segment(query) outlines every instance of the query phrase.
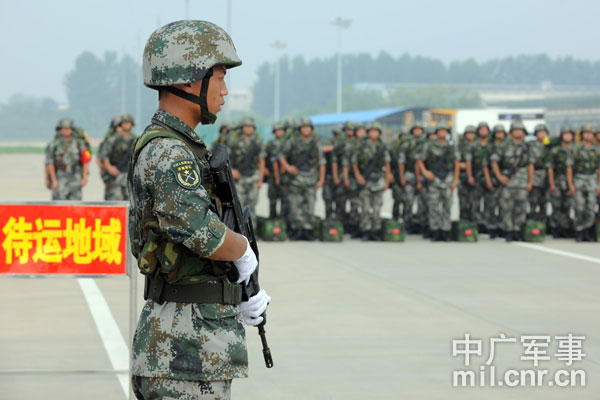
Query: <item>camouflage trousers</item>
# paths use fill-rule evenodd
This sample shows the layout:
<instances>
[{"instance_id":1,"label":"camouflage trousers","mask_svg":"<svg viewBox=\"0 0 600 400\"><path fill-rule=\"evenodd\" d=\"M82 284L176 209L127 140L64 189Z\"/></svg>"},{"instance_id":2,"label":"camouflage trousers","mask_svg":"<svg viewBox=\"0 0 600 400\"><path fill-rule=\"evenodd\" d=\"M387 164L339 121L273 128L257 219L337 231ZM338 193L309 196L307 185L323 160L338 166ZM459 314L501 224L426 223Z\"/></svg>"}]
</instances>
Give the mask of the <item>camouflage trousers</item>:
<instances>
[{"instance_id":1,"label":"camouflage trousers","mask_svg":"<svg viewBox=\"0 0 600 400\"><path fill-rule=\"evenodd\" d=\"M474 217L472 213L473 208L472 201L473 186L469 185L467 179L461 179L458 189L459 208L460 212L459 217L462 220L474 221Z\"/></svg>"},{"instance_id":2,"label":"camouflage trousers","mask_svg":"<svg viewBox=\"0 0 600 400\"><path fill-rule=\"evenodd\" d=\"M346 189L346 196L350 204L350 211L348 215L347 222L351 225L357 227L360 222L360 218L362 203L359 197L359 190L358 185L354 179L355 178L350 178L350 189Z\"/></svg>"},{"instance_id":3,"label":"camouflage trousers","mask_svg":"<svg viewBox=\"0 0 600 400\"><path fill-rule=\"evenodd\" d=\"M58 189L52 191L52 200L82 200L82 189L80 185L82 177L80 170L69 172L58 170L57 169L56 174Z\"/></svg>"},{"instance_id":4,"label":"camouflage trousers","mask_svg":"<svg viewBox=\"0 0 600 400\"><path fill-rule=\"evenodd\" d=\"M549 199L549 192L547 186L533 186L531 191L529 194L529 217L537 221L544 222L547 220L547 206Z\"/></svg>"},{"instance_id":5,"label":"camouflage trousers","mask_svg":"<svg viewBox=\"0 0 600 400\"><path fill-rule=\"evenodd\" d=\"M335 213L335 193L336 189L331 176L327 176L324 183L322 187L322 197L325 205L325 209L326 219L334 218Z\"/></svg>"},{"instance_id":6,"label":"camouflage trousers","mask_svg":"<svg viewBox=\"0 0 600 400\"><path fill-rule=\"evenodd\" d=\"M299 230L303 229L312 230L313 228L314 209L316 194L314 189L315 179L306 173L301 172L291 180L289 187L288 197L289 203L289 220L291 228L295 230Z\"/></svg>"},{"instance_id":7,"label":"camouflage trousers","mask_svg":"<svg viewBox=\"0 0 600 400\"><path fill-rule=\"evenodd\" d=\"M168 400L172 399L191 400L199 400L203 399L210 400L229 400L231 397L231 380L217 381L186 381L162 378L148 377L132 376L132 387L135 395L138 400Z\"/></svg>"},{"instance_id":8,"label":"camouflage trousers","mask_svg":"<svg viewBox=\"0 0 600 400\"><path fill-rule=\"evenodd\" d=\"M258 200L258 190L257 186L259 178L259 174L257 170L253 175L247 176L242 175L236 183L236 189L238 193L239 198L241 206L247 206L250 212L252 219L253 225L256 226L256 217L255 210Z\"/></svg>"},{"instance_id":9,"label":"camouflage trousers","mask_svg":"<svg viewBox=\"0 0 600 400\"><path fill-rule=\"evenodd\" d=\"M427 190L427 200L429 229L433 231L437 230L450 231L451 227L450 213L452 200L451 185L453 178L450 174L443 180L437 177L431 182L429 182Z\"/></svg>"},{"instance_id":10,"label":"camouflage trousers","mask_svg":"<svg viewBox=\"0 0 600 400\"><path fill-rule=\"evenodd\" d=\"M269 201L270 211L270 218L274 218L278 215L283 215L283 205L284 189L281 185L277 186L273 178L269 178L267 184L268 182L268 191L267 193ZM281 212L277 213L277 205L279 202L280 211Z\"/></svg>"},{"instance_id":11,"label":"camouflage trousers","mask_svg":"<svg viewBox=\"0 0 600 400\"><path fill-rule=\"evenodd\" d=\"M416 190L416 180L414 174L411 172L406 172L405 177L406 185L402 187L398 185L401 189L401 197L400 202L402 206L402 216L406 226L411 226L414 222L416 218L415 214L413 212L413 206L418 194Z\"/></svg>"},{"instance_id":12,"label":"camouflage trousers","mask_svg":"<svg viewBox=\"0 0 600 400\"><path fill-rule=\"evenodd\" d=\"M478 224L485 225L488 229L494 230L499 228L500 224L498 212L498 193L494 193L498 190L496 189L490 192L486 186L478 183L472 189L471 207L472 207L471 211L472 221Z\"/></svg>"},{"instance_id":13,"label":"camouflage trousers","mask_svg":"<svg viewBox=\"0 0 600 400\"><path fill-rule=\"evenodd\" d=\"M500 195L500 205L502 224L502 229L506 232L520 231L526 222L527 214L528 193L526 189L520 186L505 186L501 188Z\"/></svg>"},{"instance_id":14,"label":"camouflage trousers","mask_svg":"<svg viewBox=\"0 0 600 400\"><path fill-rule=\"evenodd\" d=\"M550 194L550 201L552 205L552 212L550 220L550 225L554 228L570 229L572 221L570 215L570 211L573 207L574 203L574 199L569 190L566 175L555 176L555 189L554 193Z\"/></svg>"},{"instance_id":15,"label":"camouflage trousers","mask_svg":"<svg viewBox=\"0 0 600 400\"><path fill-rule=\"evenodd\" d=\"M576 194L574 202L575 216L574 226L576 231L584 230L594 225L595 221L596 191L598 186L597 179L597 175L593 174L579 174L574 176L574 185L576 189Z\"/></svg>"},{"instance_id":16,"label":"camouflage trousers","mask_svg":"<svg viewBox=\"0 0 600 400\"><path fill-rule=\"evenodd\" d=\"M428 198L428 185L423 185L420 193L415 186L415 193L417 204L417 212L413 218L414 224L424 227L429 225Z\"/></svg>"},{"instance_id":17,"label":"camouflage trousers","mask_svg":"<svg viewBox=\"0 0 600 400\"><path fill-rule=\"evenodd\" d=\"M127 173L120 173L115 179L110 181L105 184L105 200L110 201L121 201L129 199L127 187Z\"/></svg>"},{"instance_id":18,"label":"camouflage trousers","mask_svg":"<svg viewBox=\"0 0 600 400\"><path fill-rule=\"evenodd\" d=\"M383 201L383 191L382 186L368 181L366 186L361 187L359 194L359 198L361 202L361 207L362 211L360 215L360 228L362 232L371 231L377 231L381 230L381 218L380 214Z\"/></svg>"},{"instance_id":19,"label":"camouflage trousers","mask_svg":"<svg viewBox=\"0 0 600 400\"><path fill-rule=\"evenodd\" d=\"M344 223L348 220L348 214L346 210L346 205L348 202L348 192L342 181L339 185L335 187L336 218Z\"/></svg>"}]
</instances>

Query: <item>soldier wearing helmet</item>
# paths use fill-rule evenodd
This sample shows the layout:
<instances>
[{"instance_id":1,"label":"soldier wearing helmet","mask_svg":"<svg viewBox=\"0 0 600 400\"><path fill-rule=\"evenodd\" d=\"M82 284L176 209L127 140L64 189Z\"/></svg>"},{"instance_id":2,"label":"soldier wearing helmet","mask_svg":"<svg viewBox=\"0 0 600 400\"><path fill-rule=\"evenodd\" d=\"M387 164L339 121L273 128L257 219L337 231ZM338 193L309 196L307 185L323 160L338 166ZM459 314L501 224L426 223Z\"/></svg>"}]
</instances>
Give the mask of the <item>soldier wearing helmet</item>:
<instances>
[{"instance_id":1,"label":"soldier wearing helmet","mask_svg":"<svg viewBox=\"0 0 600 400\"><path fill-rule=\"evenodd\" d=\"M128 113L124 113L120 118L118 127L121 128L108 138L102 146L102 150L99 154L105 174L103 177L105 184L105 200L112 201L119 201L128 200L127 181L127 173L132 143L135 141L136 137L131 131L135 124L133 116Z\"/></svg>"},{"instance_id":2,"label":"soldier wearing helmet","mask_svg":"<svg viewBox=\"0 0 600 400\"><path fill-rule=\"evenodd\" d=\"M332 177L335 188L336 214L337 219L343 223L345 230L348 225L348 215L346 211L346 205L349 201L348 194L348 190L344 184L343 163L346 157L349 144L354 139L354 124L350 121L346 121L341 128L342 132L336 141L332 153Z\"/></svg>"},{"instance_id":3,"label":"soldier wearing helmet","mask_svg":"<svg viewBox=\"0 0 600 400\"><path fill-rule=\"evenodd\" d=\"M458 139L457 148L460 154L459 165L460 170L459 179L458 195L459 201L459 219L476 222L473 213L473 191L475 183L472 172L472 166L471 162L472 152L472 147L475 141L476 135L476 127L472 125L467 125L462 136Z\"/></svg>"},{"instance_id":4,"label":"soldier wearing helmet","mask_svg":"<svg viewBox=\"0 0 600 400\"><path fill-rule=\"evenodd\" d=\"M220 125L218 135L211 147L213 151L217 144L227 144L228 140L230 136L230 132L232 131L233 126L231 126L227 123L224 123Z\"/></svg>"},{"instance_id":5,"label":"soldier wearing helmet","mask_svg":"<svg viewBox=\"0 0 600 400\"><path fill-rule=\"evenodd\" d=\"M313 135L313 124L309 118L302 118L300 122L300 134L290 138L283 145L279 160L284 171L290 175L288 190L290 228L289 237L295 240L314 240L313 228L314 206L316 196L315 192L324 185L325 173L325 159L319 142Z\"/></svg>"},{"instance_id":6,"label":"soldier wearing helmet","mask_svg":"<svg viewBox=\"0 0 600 400\"><path fill-rule=\"evenodd\" d=\"M550 196L550 201L552 205L552 213L550 219L550 227L552 234L555 238L565 238L572 237L572 221L570 216L570 212L574 205L575 189L573 182L573 171L574 157L573 148L574 132L567 124L560 129L560 144L553 147L550 153L547 168Z\"/></svg>"},{"instance_id":7,"label":"soldier wearing helmet","mask_svg":"<svg viewBox=\"0 0 600 400\"><path fill-rule=\"evenodd\" d=\"M265 165L265 150L259 135L256 131L256 126L253 118L245 118L241 124L241 134L231 138L228 141L229 156L230 158L233 177L236 181L236 186L241 204L248 207L251 213L254 226L256 226L256 217L255 210L258 199L258 193L263 184Z\"/></svg>"},{"instance_id":8,"label":"soldier wearing helmet","mask_svg":"<svg viewBox=\"0 0 600 400\"><path fill-rule=\"evenodd\" d=\"M257 259L247 239L227 227L219 218L221 202L214 190L209 161L211 153L195 131L196 125L214 123L228 93L225 81L227 69L239 66L241 62L230 37L221 27L207 21L185 20L168 24L154 31L146 43L143 56L144 85L159 91L159 107L143 134L136 140L130 162L129 183L130 197L129 231L133 255L140 261L139 268L146 276L146 295L148 299L141 314L133 342L131 371L134 391L138 399L165 398L198 398L208 393L217 398L230 398L231 380L247 376L247 355L243 323L259 325L270 297L262 290L246 302L241 302L241 283L247 280L257 266ZM229 279L233 276L240 276L235 282Z\"/></svg>"},{"instance_id":9,"label":"soldier wearing helmet","mask_svg":"<svg viewBox=\"0 0 600 400\"><path fill-rule=\"evenodd\" d=\"M417 185L415 167L416 157L420 144L424 139L424 126L421 122L417 121L410 127L409 134L401 143L397 155L397 164L392 163L391 166L392 171L397 171L397 179L400 190L399 196L399 201L402 208L402 213L398 212L402 217L408 232L415 233L421 233L423 228L419 222L419 214L422 210L420 208L417 214L413 214L413 204L420 197L417 189Z\"/></svg>"},{"instance_id":10,"label":"soldier wearing helmet","mask_svg":"<svg viewBox=\"0 0 600 400\"><path fill-rule=\"evenodd\" d=\"M505 141L495 149L490 158L493 172L502 186L500 197L500 206L502 217L502 224L506 241L521 240L521 233L526 221L528 194L532 190L534 169L528 144L524 140L527 133L525 127L521 121L513 121L510 128L510 139Z\"/></svg>"},{"instance_id":11,"label":"soldier wearing helmet","mask_svg":"<svg viewBox=\"0 0 600 400\"><path fill-rule=\"evenodd\" d=\"M390 157L386 146L381 140L382 129L379 123L375 122L366 125L367 136L358 145L352 155L351 159L353 174L359 186L358 196L361 202L361 211L359 225L361 229L361 240L366 241L372 240L376 241L381 240L382 223L380 213L383 200L383 193L389 186L392 179L390 167Z\"/></svg>"},{"instance_id":12,"label":"soldier wearing helmet","mask_svg":"<svg viewBox=\"0 0 600 400\"><path fill-rule=\"evenodd\" d=\"M534 166L534 171L533 186L529 196L529 206L530 212L527 218L542 222L547 225L547 206L549 199L547 169L548 158L551 150L549 138L549 132L547 126L542 123L534 126L534 134L537 140L529 142L530 150Z\"/></svg>"},{"instance_id":13,"label":"soldier wearing helmet","mask_svg":"<svg viewBox=\"0 0 600 400\"><path fill-rule=\"evenodd\" d=\"M427 194L428 217L431 240L436 241L449 241L451 225L450 214L453 192L458 187L460 153L455 145L449 142L448 137L450 129L446 121L439 121L434 132L437 137L435 141L428 141L416 156L418 166L423 176L429 183Z\"/></svg>"},{"instance_id":14,"label":"soldier wearing helmet","mask_svg":"<svg viewBox=\"0 0 600 400\"><path fill-rule=\"evenodd\" d=\"M600 176L600 148L594 144L594 128L590 125L583 125L580 130L581 140L574 149L573 181L575 188L575 196L574 205L575 215L574 224L576 241L596 241L595 213L596 201L596 197L600 192L599 186Z\"/></svg>"},{"instance_id":15,"label":"soldier wearing helmet","mask_svg":"<svg viewBox=\"0 0 600 400\"><path fill-rule=\"evenodd\" d=\"M278 158L281 151L282 142L285 135L285 127L283 123L279 122L272 125L272 132L274 136L265 146L265 177L267 178L268 186L269 210L269 218L273 219L283 215L284 213L283 207L284 203L283 199L285 195L280 180L280 170ZM280 212L277 211L278 207L277 206L278 202Z\"/></svg>"},{"instance_id":16,"label":"soldier wearing helmet","mask_svg":"<svg viewBox=\"0 0 600 400\"><path fill-rule=\"evenodd\" d=\"M409 131L408 127L403 125L400 130L399 134L388 145L388 152L390 159L390 168L392 176L392 181L390 184L393 202L392 207L392 218L399 221L401 214L400 206L404 203L402 189L400 182L398 163L398 159L403 143L409 140Z\"/></svg>"},{"instance_id":17,"label":"soldier wearing helmet","mask_svg":"<svg viewBox=\"0 0 600 400\"><path fill-rule=\"evenodd\" d=\"M346 189L346 197L350 203L350 212L348 213L347 226L344 226L344 231L350 233L352 238L356 238L361 237L360 219L362 202L359 196L359 192L360 188L356 181L355 176L352 170L351 161L353 155L367 133L363 123L358 123L354 125L354 139L347 143L345 151L345 156L342 161L344 186Z\"/></svg>"},{"instance_id":18,"label":"soldier wearing helmet","mask_svg":"<svg viewBox=\"0 0 600 400\"><path fill-rule=\"evenodd\" d=\"M82 137L74 135L75 126L72 119L60 119L56 126L56 134L52 141L47 145L45 152L45 171L46 187L52 190L52 200L82 200L82 189L87 183L89 170L89 166L88 162L91 158L90 149Z\"/></svg>"},{"instance_id":19,"label":"soldier wearing helmet","mask_svg":"<svg viewBox=\"0 0 600 400\"><path fill-rule=\"evenodd\" d=\"M104 148L108 139L117 133L122 131L120 126L122 115L117 113L111 120L109 127L102 140L99 146L98 150L98 154L96 158L97 162L100 172L100 176L104 183L105 187L105 199L107 199L109 187L109 183L112 179L112 176L105 171L104 164L101 156L104 152Z\"/></svg>"},{"instance_id":20,"label":"soldier wearing helmet","mask_svg":"<svg viewBox=\"0 0 600 400\"><path fill-rule=\"evenodd\" d=\"M335 204L336 206L335 189L336 189L333 178L333 152L336 142L340 135L340 131L338 127L334 127L331 132L332 134L331 138L321 147L326 161L325 181L321 192L325 207L325 218L329 220L331 219L335 219L336 215Z\"/></svg>"}]
</instances>

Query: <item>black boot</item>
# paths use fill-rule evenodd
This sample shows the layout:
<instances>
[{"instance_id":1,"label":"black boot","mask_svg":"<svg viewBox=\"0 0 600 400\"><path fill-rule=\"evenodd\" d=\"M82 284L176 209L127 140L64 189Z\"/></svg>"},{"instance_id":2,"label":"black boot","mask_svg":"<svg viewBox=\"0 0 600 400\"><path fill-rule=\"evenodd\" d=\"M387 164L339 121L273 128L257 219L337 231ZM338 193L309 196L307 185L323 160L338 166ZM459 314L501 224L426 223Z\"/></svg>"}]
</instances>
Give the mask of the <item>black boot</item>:
<instances>
[{"instance_id":1,"label":"black boot","mask_svg":"<svg viewBox=\"0 0 600 400\"><path fill-rule=\"evenodd\" d=\"M498 235L498 230L496 229L489 229L489 236L491 240L495 239Z\"/></svg>"},{"instance_id":2,"label":"black boot","mask_svg":"<svg viewBox=\"0 0 600 400\"><path fill-rule=\"evenodd\" d=\"M512 237L512 233L511 231L507 231L505 234L505 238L506 242L512 242L513 238Z\"/></svg>"},{"instance_id":3,"label":"black boot","mask_svg":"<svg viewBox=\"0 0 600 400\"><path fill-rule=\"evenodd\" d=\"M513 231L512 233L512 237L513 241L523 241L523 239L521 237L520 231Z\"/></svg>"},{"instance_id":4,"label":"black boot","mask_svg":"<svg viewBox=\"0 0 600 400\"><path fill-rule=\"evenodd\" d=\"M400 216L400 202L398 201L394 201L393 203L392 214L392 218L395 220L399 220Z\"/></svg>"},{"instance_id":5,"label":"black boot","mask_svg":"<svg viewBox=\"0 0 600 400\"><path fill-rule=\"evenodd\" d=\"M432 235L433 233L429 228L428 226L423 226L422 231L423 238L426 239L430 238L433 239Z\"/></svg>"},{"instance_id":6,"label":"black boot","mask_svg":"<svg viewBox=\"0 0 600 400\"><path fill-rule=\"evenodd\" d=\"M304 232L303 236L305 241L314 241L315 239L313 230L309 229L306 229L302 232Z\"/></svg>"},{"instance_id":7,"label":"black boot","mask_svg":"<svg viewBox=\"0 0 600 400\"><path fill-rule=\"evenodd\" d=\"M270 219L274 219L277 218L277 210L276 203L274 202L270 204L269 217Z\"/></svg>"},{"instance_id":8,"label":"black boot","mask_svg":"<svg viewBox=\"0 0 600 400\"><path fill-rule=\"evenodd\" d=\"M381 241L381 238L378 232L380 231L371 231L370 236L370 240L375 241Z\"/></svg>"},{"instance_id":9,"label":"black boot","mask_svg":"<svg viewBox=\"0 0 600 400\"><path fill-rule=\"evenodd\" d=\"M584 231L582 230L577 230L575 234L575 241L578 242L583 242L585 240L584 235Z\"/></svg>"},{"instance_id":10,"label":"black boot","mask_svg":"<svg viewBox=\"0 0 600 400\"><path fill-rule=\"evenodd\" d=\"M448 242L450 241L450 232L448 231L443 231L442 229L441 234L441 241Z\"/></svg>"},{"instance_id":11,"label":"black boot","mask_svg":"<svg viewBox=\"0 0 600 400\"><path fill-rule=\"evenodd\" d=\"M370 240L370 231L363 231L361 235L360 236L361 241L365 242Z\"/></svg>"},{"instance_id":12,"label":"black boot","mask_svg":"<svg viewBox=\"0 0 600 400\"><path fill-rule=\"evenodd\" d=\"M597 241L596 232L596 227L597 226L593 225L592 226L585 230L585 240L591 242L595 242Z\"/></svg>"}]
</instances>

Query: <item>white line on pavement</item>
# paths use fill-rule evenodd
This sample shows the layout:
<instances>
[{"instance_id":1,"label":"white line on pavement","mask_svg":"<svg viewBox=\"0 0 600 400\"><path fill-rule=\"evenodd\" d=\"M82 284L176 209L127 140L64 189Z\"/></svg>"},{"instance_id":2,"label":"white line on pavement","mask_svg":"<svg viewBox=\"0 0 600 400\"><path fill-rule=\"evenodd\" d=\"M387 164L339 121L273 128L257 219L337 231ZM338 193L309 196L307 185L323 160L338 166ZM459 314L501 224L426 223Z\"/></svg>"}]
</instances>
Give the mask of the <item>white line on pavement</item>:
<instances>
[{"instance_id":1,"label":"white line on pavement","mask_svg":"<svg viewBox=\"0 0 600 400\"><path fill-rule=\"evenodd\" d=\"M83 293L111 363L114 370L129 370L129 349L120 331L105 299L95 282L92 278L79 278L77 281ZM125 394L125 398L129 397L129 374L117 374L121 387Z\"/></svg>"},{"instance_id":2,"label":"white line on pavement","mask_svg":"<svg viewBox=\"0 0 600 400\"><path fill-rule=\"evenodd\" d=\"M524 247L536 250L573 258L582 260L594 263L600 264L600 258L590 257L592 256L587 256L576 253L560 250L550 248L535 244L513 242L513 244Z\"/></svg>"}]
</instances>

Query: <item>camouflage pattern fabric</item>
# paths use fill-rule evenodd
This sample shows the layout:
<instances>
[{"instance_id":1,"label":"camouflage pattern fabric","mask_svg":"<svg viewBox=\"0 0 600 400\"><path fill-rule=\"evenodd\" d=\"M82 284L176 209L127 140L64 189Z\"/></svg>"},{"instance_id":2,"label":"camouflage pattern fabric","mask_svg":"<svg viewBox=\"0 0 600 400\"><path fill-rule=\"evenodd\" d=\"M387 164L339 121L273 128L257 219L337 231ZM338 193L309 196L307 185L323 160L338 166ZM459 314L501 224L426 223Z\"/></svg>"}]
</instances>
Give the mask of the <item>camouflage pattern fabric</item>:
<instances>
[{"instance_id":1,"label":"camouflage pattern fabric","mask_svg":"<svg viewBox=\"0 0 600 400\"><path fill-rule=\"evenodd\" d=\"M208 158L208 150L205 157L197 159L183 141L169 138L156 138L148 143L141 151L132 172L130 187L129 232L134 256L138 259L147 239L147 224L154 223L163 237L173 243L176 250L193 261L180 264L168 278L170 283L181 284L197 281L213 281L227 279L216 268L214 262L206 258L217 250L224 241L226 228L220 219L212 197ZM132 374L137 376L196 381L220 381L247 376L247 356L244 331L239 306L218 304L173 303L168 301L160 305L148 299L141 314L133 341ZM154 116L156 121L188 137L202 148L205 144L192 129L179 119L166 111L158 110ZM158 125L152 124L146 128L146 132L166 129ZM184 164L189 168L181 170L179 166Z\"/></svg>"},{"instance_id":2,"label":"camouflage pattern fabric","mask_svg":"<svg viewBox=\"0 0 600 400\"><path fill-rule=\"evenodd\" d=\"M473 202L476 200L473 197L474 187L468 183L468 175L466 170L461 171L459 177L458 197L459 199L459 218L462 220L471 221L475 221L472 211L474 206ZM457 148L460 155L459 162L465 162L472 159L472 149L473 144L471 143L463 136L458 140Z\"/></svg>"},{"instance_id":3,"label":"camouflage pattern fabric","mask_svg":"<svg viewBox=\"0 0 600 400\"><path fill-rule=\"evenodd\" d=\"M251 214L253 225L256 225L256 214L255 210L258 200L258 193L259 169L258 164L260 159L265 157L266 153L258 135L254 132L248 139L243 135L230 138L228 142L228 150L232 168L236 169L240 172L241 176L236 182L236 187L240 201L243 206L247 206ZM250 157L249 162L244 162Z\"/></svg>"},{"instance_id":4,"label":"camouflage pattern fabric","mask_svg":"<svg viewBox=\"0 0 600 400\"><path fill-rule=\"evenodd\" d=\"M491 147L487 141L481 142L481 140L477 140L470 146L472 169L472 173L475 183L471 192L471 207L470 211L471 221L479 225L479 224L487 226L487 219L483 215L489 213L489 198L491 194L486 185L485 178L483 170L484 166L483 164L487 153Z\"/></svg>"},{"instance_id":5,"label":"camouflage pattern fabric","mask_svg":"<svg viewBox=\"0 0 600 400\"><path fill-rule=\"evenodd\" d=\"M345 156L342 162L343 165L349 167L349 175L350 187L345 189L346 197L350 203L350 209L347 220L348 225L354 227L358 227L360 223L360 216L362 212L362 202L359 196L360 189L354 176L351 164L351 159L358 146L359 139L354 138L352 141L346 143L344 154Z\"/></svg>"},{"instance_id":6,"label":"camouflage pattern fabric","mask_svg":"<svg viewBox=\"0 0 600 400\"><path fill-rule=\"evenodd\" d=\"M393 219L398 220L400 217L400 207L404 204L402 187L400 183L398 167L399 165L398 160L401 149L402 142L408 140L399 137L389 144L388 149L390 160L392 175L394 179L390 186L393 201L392 214Z\"/></svg>"},{"instance_id":7,"label":"camouflage pattern fabric","mask_svg":"<svg viewBox=\"0 0 600 400\"><path fill-rule=\"evenodd\" d=\"M552 207L552 213L550 217L550 225L553 230L557 228L564 229L570 229L572 224L570 212L574 205L574 200L572 195L569 190L566 175L566 167L574 164L573 144L566 148L561 145L558 145L551 150L547 166L548 168L552 168L554 172L554 181L556 189L550 196L550 200Z\"/></svg>"},{"instance_id":8,"label":"camouflage pattern fabric","mask_svg":"<svg viewBox=\"0 0 600 400\"><path fill-rule=\"evenodd\" d=\"M289 213L290 225L293 230L313 230L314 203L316 199L315 186L318 180L319 175L318 170L319 166L325 164L325 159L322 150L314 136L305 141L298 135L286 141L283 146L281 156L291 165L298 167L295 163L299 161L304 153L308 148L312 147L307 160L309 170L301 171L296 176L291 176L288 187Z\"/></svg>"},{"instance_id":9,"label":"camouflage pattern fabric","mask_svg":"<svg viewBox=\"0 0 600 400\"><path fill-rule=\"evenodd\" d=\"M574 201L575 216L574 225L576 232L587 229L594 225L595 221L596 193L598 186L598 169L600 165L600 151L599 147L594 145L585 146L582 142L575 147L574 154L574 164L573 168L574 172L574 185L576 189L576 193Z\"/></svg>"},{"instance_id":10,"label":"camouflage pattern fabric","mask_svg":"<svg viewBox=\"0 0 600 400\"><path fill-rule=\"evenodd\" d=\"M115 201L122 200L128 200L127 183L127 162L130 156L132 143L136 140L136 136L132 134L127 138L121 131L109 137L103 145L102 150L99 156L103 161L108 160L110 164L118 168L120 172L118 176L113 176L106 171L105 186L105 200L111 200Z\"/></svg>"},{"instance_id":11,"label":"camouflage pattern fabric","mask_svg":"<svg viewBox=\"0 0 600 400\"><path fill-rule=\"evenodd\" d=\"M542 222L546 222L547 218L547 205L549 201L549 194L547 176L547 164L550 151L550 147L539 142L535 141L530 143L530 153L535 169L534 171L533 186L532 190L529 194L529 207L530 211L529 216L532 219Z\"/></svg>"},{"instance_id":12,"label":"camouflage pattern fabric","mask_svg":"<svg viewBox=\"0 0 600 400\"><path fill-rule=\"evenodd\" d=\"M152 378L132 376L132 387L137 399L156 399L205 400L229 400L231 397L231 380L213 381L187 381L159 378Z\"/></svg>"},{"instance_id":13,"label":"camouflage pattern fabric","mask_svg":"<svg viewBox=\"0 0 600 400\"><path fill-rule=\"evenodd\" d=\"M526 189L528 182L528 165L532 163L532 160L529 147L527 143L523 141L516 143L511 140L507 140L494 148L489 160L497 162L502 174L509 177L509 182L500 190L500 207L502 223L502 228L506 232L520 232L526 221L528 194Z\"/></svg>"},{"instance_id":14,"label":"camouflage pattern fabric","mask_svg":"<svg viewBox=\"0 0 600 400\"><path fill-rule=\"evenodd\" d=\"M326 161L326 168L324 185L322 187L322 196L325 206L326 219L334 218L335 208L335 200L336 188L334 184L333 177L332 165L333 159L333 151L325 153L324 152L324 156ZM331 146L335 146L335 140L331 139L324 145Z\"/></svg>"},{"instance_id":15,"label":"camouflage pattern fabric","mask_svg":"<svg viewBox=\"0 0 600 400\"><path fill-rule=\"evenodd\" d=\"M64 140L62 136L58 135L47 145L45 151L45 164L54 164L56 176L58 186L57 190L52 189L52 200L82 200L82 189L80 185L83 171L82 166L80 161L81 153L85 148L84 140L71 136L70 140Z\"/></svg>"},{"instance_id":16,"label":"camouflage pattern fabric","mask_svg":"<svg viewBox=\"0 0 600 400\"><path fill-rule=\"evenodd\" d=\"M487 202L485 199L484 213L483 217L486 223L488 230L492 229L493 230L500 229L502 223L500 201L502 186L496 179L491 166L490 159L491 155L495 152L495 149L503 142L489 142L489 147L483 156L482 163L482 167L487 167L492 181L493 189L491 193L487 188L486 190Z\"/></svg>"},{"instance_id":17,"label":"camouflage pattern fabric","mask_svg":"<svg viewBox=\"0 0 600 400\"><path fill-rule=\"evenodd\" d=\"M267 143L265 147L265 169L269 171L270 175L267 177L268 191L268 197L270 205L270 218L277 218L277 204L278 202L282 208L282 204L284 193L281 186L276 186L273 171L273 163L278 162L278 158L281 151L282 140L279 138L274 138Z\"/></svg>"},{"instance_id":18,"label":"camouflage pattern fabric","mask_svg":"<svg viewBox=\"0 0 600 400\"><path fill-rule=\"evenodd\" d=\"M390 156L384 144L380 141L372 144L366 137L357 148L351 157L351 163L356 163L361 174L364 174L375 158L376 163L373 171L369 177L365 176L366 185L360 186L358 195L361 203L361 214L359 218L360 227L363 232L381 231L381 208L383 201L383 191L385 184L384 168L385 164L390 162Z\"/></svg>"},{"instance_id":19,"label":"camouflage pattern fabric","mask_svg":"<svg viewBox=\"0 0 600 400\"><path fill-rule=\"evenodd\" d=\"M348 142L344 135L340 135L335 144L332 154L332 162L336 162L338 166L338 176L340 181L340 185L336 186L334 195L336 200L336 218L346 224L348 223L348 215L346 211L347 205L349 201L349 192L345 187L343 181L343 170L344 160L347 158Z\"/></svg>"}]
</instances>

